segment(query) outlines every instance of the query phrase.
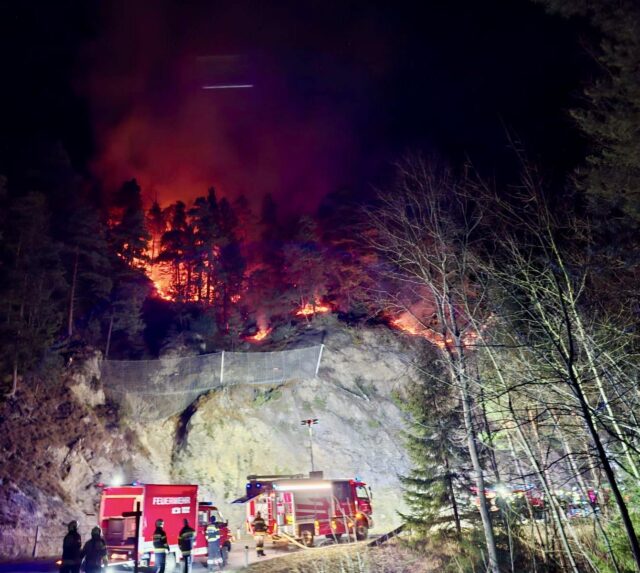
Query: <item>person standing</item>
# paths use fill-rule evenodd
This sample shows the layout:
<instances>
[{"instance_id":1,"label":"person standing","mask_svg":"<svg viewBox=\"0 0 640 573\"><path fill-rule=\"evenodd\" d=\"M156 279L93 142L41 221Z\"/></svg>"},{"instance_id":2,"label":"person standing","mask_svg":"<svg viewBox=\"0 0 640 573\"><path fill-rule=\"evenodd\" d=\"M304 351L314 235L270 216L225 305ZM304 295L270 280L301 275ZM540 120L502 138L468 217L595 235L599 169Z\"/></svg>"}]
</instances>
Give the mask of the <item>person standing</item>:
<instances>
[{"instance_id":1,"label":"person standing","mask_svg":"<svg viewBox=\"0 0 640 573\"><path fill-rule=\"evenodd\" d=\"M60 569L60 573L79 573L82 559L82 546L81 537L78 531L78 523L75 519L68 523L68 531L63 540L62 560L62 564Z\"/></svg>"},{"instance_id":2,"label":"person standing","mask_svg":"<svg viewBox=\"0 0 640 573\"><path fill-rule=\"evenodd\" d=\"M190 573L192 562L192 551L195 545L195 530L189 526L188 520L184 518L184 527L180 530L178 538L178 544L181 551L184 564L183 573Z\"/></svg>"},{"instance_id":3,"label":"person standing","mask_svg":"<svg viewBox=\"0 0 640 573\"><path fill-rule=\"evenodd\" d=\"M222 557L220 546L220 539L221 537L219 528L214 515L210 515L210 522L207 526L205 534L208 546L208 554L207 563L209 571L219 570Z\"/></svg>"},{"instance_id":4,"label":"person standing","mask_svg":"<svg viewBox=\"0 0 640 573\"><path fill-rule=\"evenodd\" d=\"M265 521L262 517L260 512L257 512L255 517L253 521L253 529L254 537L256 544L257 556L265 556L264 549L264 540L267 533L267 525Z\"/></svg>"},{"instance_id":5,"label":"person standing","mask_svg":"<svg viewBox=\"0 0 640 573\"><path fill-rule=\"evenodd\" d=\"M166 533L164 529L164 520L158 519L156 522L156 528L153 535L154 558L155 566L155 573L164 573L166 564L167 555L169 551L169 546Z\"/></svg>"},{"instance_id":6,"label":"person standing","mask_svg":"<svg viewBox=\"0 0 640 573\"><path fill-rule=\"evenodd\" d=\"M91 538L85 544L82 550L82 555L84 562L84 571L87 573L100 573L102 568L108 564L106 543L102 537L100 527L96 526L91 531Z\"/></svg>"}]
</instances>

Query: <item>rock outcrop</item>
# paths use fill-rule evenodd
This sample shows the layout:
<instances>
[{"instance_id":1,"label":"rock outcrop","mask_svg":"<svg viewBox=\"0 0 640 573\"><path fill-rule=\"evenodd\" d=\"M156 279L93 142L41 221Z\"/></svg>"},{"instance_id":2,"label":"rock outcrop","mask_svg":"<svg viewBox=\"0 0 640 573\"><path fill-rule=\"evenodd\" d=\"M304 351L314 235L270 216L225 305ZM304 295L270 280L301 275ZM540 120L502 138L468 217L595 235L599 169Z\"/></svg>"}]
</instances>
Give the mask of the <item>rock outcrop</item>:
<instances>
[{"instance_id":1,"label":"rock outcrop","mask_svg":"<svg viewBox=\"0 0 640 573\"><path fill-rule=\"evenodd\" d=\"M56 555L69 518L79 519L84 536L97 520L98 484L118 479L151 483L184 482L200 484L202 497L218 504L234 529L243 525L244 507L229 503L244 493L247 474L308 473L311 463L308 430L300 424L304 418L319 418L319 424L313 428L313 454L315 470L323 470L325 477L361 477L373 489L376 526L381 531L398 523L397 511L402 505L398 475L408 472L408 460L401 440L404 418L396 400L397 393L417 376L410 366L410 351L403 346L403 341L386 328L347 328L326 317L323 324L325 345L318 377L269 386L235 385L204 394L180 417L145 423L123 418L106 401L99 382L98 358L93 356L69 369L58 392L22 391L17 402L2 405L2 423L14 438L4 437L3 448L13 454L1 471L0 556L32 555L38 526L38 555ZM32 451L23 450L24 462L31 456L31 473L11 467L11 459L17 460L21 445L13 442L21 432L36 436L39 447ZM15 414L15 409L28 407L39 415L30 420ZM55 418L61 407L66 416L61 422ZM291 343L305 345L304 335Z\"/></svg>"}]
</instances>

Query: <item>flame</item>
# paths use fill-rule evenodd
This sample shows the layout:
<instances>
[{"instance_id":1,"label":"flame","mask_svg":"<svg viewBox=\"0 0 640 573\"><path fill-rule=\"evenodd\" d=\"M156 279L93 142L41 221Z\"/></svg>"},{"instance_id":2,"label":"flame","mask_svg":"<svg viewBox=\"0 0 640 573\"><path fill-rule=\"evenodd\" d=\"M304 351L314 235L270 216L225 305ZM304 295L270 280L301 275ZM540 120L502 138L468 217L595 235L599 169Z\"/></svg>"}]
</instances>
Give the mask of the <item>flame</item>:
<instances>
[{"instance_id":1,"label":"flame","mask_svg":"<svg viewBox=\"0 0 640 573\"><path fill-rule=\"evenodd\" d=\"M158 297L167 301L171 301L175 299L170 293L170 278L164 273L158 265L149 264L145 265L145 270L148 277L153 283Z\"/></svg>"},{"instance_id":2,"label":"flame","mask_svg":"<svg viewBox=\"0 0 640 573\"><path fill-rule=\"evenodd\" d=\"M258 343L265 339L271 332L272 328L268 324L268 319L263 313L259 313L257 319L258 331L252 336L246 338L247 341L253 343Z\"/></svg>"},{"instance_id":3,"label":"flame","mask_svg":"<svg viewBox=\"0 0 640 573\"><path fill-rule=\"evenodd\" d=\"M444 335L434 330L423 324L415 317L407 312L399 316L390 320L391 326L411 335L424 338L436 346L441 349L453 347L454 341L451 336L444 337ZM479 338L478 333L473 330L468 330L462 337L463 346L467 348L475 346L475 341Z\"/></svg>"},{"instance_id":4,"label":"flame","mask_svg":"<svg viewBox=\"0 0 640 573\"><path fill-rule=\"evenodd\" d=\"M408 313L404 313L398 317L391 320L391 324L393 327L415 336L420 336L426 339L439 348L443 349L453 341L449 340L445 340L442 334L436 332L423 325L412 315Z\"/></svg>"},{"instance_id":5,"label":"flame","mask_svg":"<svg viewBox=\"0 0 640 573\"><path fill-rule=\"evenodd\" d=\"M266 338L271 332L272 328L263 329L263 327L259 327L258 332L252 336L245 338L249 342L256 343L260 342Z\"/></svg>"},{"instance_id":6,"label":"flame","mask_svg":"<svg viewBox=\"0 0 640 573\"><path fill-rule=\"evenodd\" d=\"M315 314L319 314L323 313L332 312L333 308L329 305L325 304L318 300L316 300L315 305L311 303L307 303L303 306L298 309L295 313L296 316L310 316Z\"/></svg>"}]
</instances>

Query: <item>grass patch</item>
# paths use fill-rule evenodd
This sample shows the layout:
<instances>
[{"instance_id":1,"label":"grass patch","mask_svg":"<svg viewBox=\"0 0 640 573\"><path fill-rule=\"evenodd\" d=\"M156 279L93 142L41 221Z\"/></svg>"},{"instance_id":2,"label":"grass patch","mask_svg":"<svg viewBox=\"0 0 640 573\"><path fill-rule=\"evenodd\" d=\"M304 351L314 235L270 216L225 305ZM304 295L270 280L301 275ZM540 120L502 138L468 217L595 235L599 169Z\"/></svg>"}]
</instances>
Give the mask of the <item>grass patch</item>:
<instances>
[{"instance_id":1,"label":"grass patch","mask_svg":"<svg viewBox=\"0 0 640 573\"><path fill-rule=\"evenodd\" d=\"M241 571L248 573L432 573L443 571L443 563L437 555L427 555L419 552L401 543L390 543L381 547L369 548L363 543L354 545L340 545L323 548L315 548L298 552L294 554L257 563Z\"/></svg>"}]
</instances>

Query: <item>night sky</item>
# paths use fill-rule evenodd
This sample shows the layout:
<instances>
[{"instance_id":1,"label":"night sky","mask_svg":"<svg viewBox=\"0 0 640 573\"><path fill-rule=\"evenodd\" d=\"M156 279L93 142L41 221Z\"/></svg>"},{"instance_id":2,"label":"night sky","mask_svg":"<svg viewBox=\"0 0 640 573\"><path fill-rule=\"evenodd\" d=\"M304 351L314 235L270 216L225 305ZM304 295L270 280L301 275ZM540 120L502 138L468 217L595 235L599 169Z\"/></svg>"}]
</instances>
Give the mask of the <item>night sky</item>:
<instances>
[{"instance_id":1,"label":"night sky","mask_svg":"<svg viewBox=\"0 0 640 573\"><path fill-rule=\"evenodd\" d=\"M153 2L3 2L0 11L1 102L0 169L6 172L15 154L31 148L34 141L62 141L76 169L101 181L107 190L134 176L140 181L147 199L157 198L163 203L203 195L211 184L231 199L243 192L256 203L269 191L292 212L311 212L329 192L349 188L364 192L385 182L391 163L407 152L421 150L457 167L468 156L484 175L508 178L514 169L505 130L522 140L528 153L553 173L563 173L580 159L581 145L566 111L578 103L582 84L588 81L591 63L581 44L585 31L568 22L546 15L541 6L524 0L424 2L422 8L399 2L184 2L161 0ZM204 90L202 86L250 82L252 89Z\"/></svg>"}]
</instances>

